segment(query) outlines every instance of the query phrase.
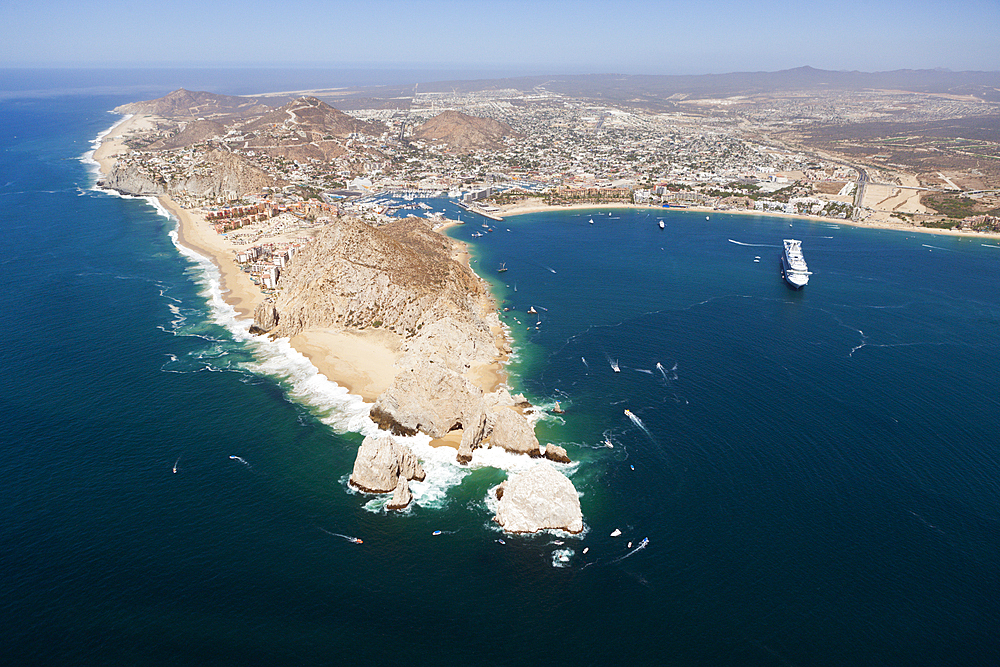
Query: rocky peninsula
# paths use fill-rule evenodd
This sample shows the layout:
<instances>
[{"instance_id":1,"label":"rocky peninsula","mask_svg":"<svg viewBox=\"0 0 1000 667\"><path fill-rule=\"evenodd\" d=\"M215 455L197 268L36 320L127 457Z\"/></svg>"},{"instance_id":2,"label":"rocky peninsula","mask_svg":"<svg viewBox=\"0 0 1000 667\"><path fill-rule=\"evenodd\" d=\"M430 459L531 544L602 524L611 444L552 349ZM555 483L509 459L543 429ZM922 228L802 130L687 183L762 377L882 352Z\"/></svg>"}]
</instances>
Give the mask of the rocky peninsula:
<instances>
[{"instance_id":1,"label":"rocky peninsula","mask_svg":"<svg viewBox=\"0 0 1000 667\"><path fill-rule=\"evenodd\" d=\"M225 296L243 316L253 316L250 333L288 341L314 362L327 377L372 402L370 417L380 430L364 438L349 483L365 493L392 493L388 509L404 509L412 500L408 482L423 479L425 472L403 438L421 433L432 438L431 445L455 447L455 465L472 464L477 448L496 447L526 456L568 463L566 451L556 445L542 446L534 434L533 409L523 396L509 394L502 365L511 349L486 282L471 270L465 246L436 230L428 220L413 217L375 223L323 207L320 221L301 204L282 207L291 224L271 225L276 207L265 202L239 223L239 233L217 233L232 226L218 222L220 209L203 204L252 193L280 192L287 185L236 152L212 146L211 134L233 122L256 128L255 118L292 118L354 136L365 127L343 122L340 112L311 99L297 100L277 114L240 98L226 99L181 91L165 98L118 109L134 115L105 137L95 153L102 173L99 185L124 194L155 197L180 220L179 241L210 257L220 267ZM526 532L525 525L579 532L583 526L578 502L566 504L566 491L573 484L549 463L544 481L510 496L506 504L524 507L499 513L494 519L511 532ZM266 297L248 275L244 246L251 240L272 247L280 240L297 243L282 259L281 270ZM570 513L552 525L551 507L570 507ZM323 150L334 155L337 136L327 133ZM297 154L313 150L296 144L281 148ZM522 520L525 515L538 515L533 523ZM508 527L506 516L521 516Z\"/></svg>"},{"instance_id":2,"label":"rocky peninsula","mask_svg":"<svg viewBox=\"0 0 1000 667\"><path fill-rule=\"evenodd\" d=\"M524 411L531 406L522 396L512 396L503 385L502 360L511 351L487 286L467 265L462 245L433 230L428 221L410 217L377 228L349 217L325 228L283 274L281 294L273 301L263 301L255 311L253 331L275 337L295 338L313 333L347 334L377 331L394 360L394 375L386 388L376 397L370 416L382 431L364 440L350 482L362 491L395 493L391 506L405 506L411 475L400 473L413 453L389 435L406 436L424 433L442 445L457 444L456 462L469 464L477 448L491 446L534 457L547 455L555 461L568 462L564 450L551 445L543 450Z\"/></svg>"}]
</instances>

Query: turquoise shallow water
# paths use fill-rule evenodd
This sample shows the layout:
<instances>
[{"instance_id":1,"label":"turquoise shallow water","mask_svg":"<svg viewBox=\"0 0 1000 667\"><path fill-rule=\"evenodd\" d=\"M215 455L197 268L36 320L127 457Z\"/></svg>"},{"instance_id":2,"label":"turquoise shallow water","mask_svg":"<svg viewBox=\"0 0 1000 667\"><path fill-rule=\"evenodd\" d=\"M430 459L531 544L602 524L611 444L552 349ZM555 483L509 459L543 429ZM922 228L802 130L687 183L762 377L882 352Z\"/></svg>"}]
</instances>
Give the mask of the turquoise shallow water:
<instances>
[{"instance_id":1,"label":"turquoise shallow water","mask_svg":"<svg viewBox=\"0 0 1000 667\"><path fill-rule=\"evenodd\" d=\"M0 102L0 201L3 211L6 343L0 350L2 405L0 643L9 664L317 664L414 659L430 664L605 664L642 659L677 665L996 664L999 660L997 395L1000 251L992 241L866 230L828 223L659 211L537 214L508 219L477 239L478 221L451 230L453 237L473 240L474 267L494 283L517 346L511 382L543 406L559 400L567 413L537 426L542 440L563 444L580 464L569 471L582 496L586 535L498 538L484 496L504 475L487 467L466 473L432 461L438 483L422 490L421 503L404 515L388 515L346 487L364 412L284 352L246 340L212 297L210 274L171 243L172 222L145 203L91 191L92 174L78 158L114 118L105 112L128 96L83 94ZM813 275L805 291L791 292L778 277L778 245L785 236L800 238ZM337 535L362 536L357 546Z\"/></svg>"}]
</instances>

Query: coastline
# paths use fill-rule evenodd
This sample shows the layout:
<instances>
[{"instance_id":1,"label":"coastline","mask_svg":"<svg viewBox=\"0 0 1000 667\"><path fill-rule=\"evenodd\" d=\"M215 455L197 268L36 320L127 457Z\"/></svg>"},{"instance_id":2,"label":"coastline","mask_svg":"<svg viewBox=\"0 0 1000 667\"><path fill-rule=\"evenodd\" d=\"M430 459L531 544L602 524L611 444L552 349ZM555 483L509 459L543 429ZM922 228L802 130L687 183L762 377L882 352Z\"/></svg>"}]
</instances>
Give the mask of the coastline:
<instances>
[{"instance_id":1,"label":"coastline","mask_svg":"<svg viewBox=\"0 0 1000 667\"><path fill-rule=\"evenodd\" d=\"M739 210L718 210L713 208L693 206L682 208L665 208L659 206L629 203L599 204L542 205L532 202L528 206L519 206L517 203L501 207L500 216L507 217L557 211L627 209L657 211L690 211L696 213L775 217L788 218L812 222L817 222L872 229L989 239L1000 239L1000 234L994 234L947 229L923 227L900 222L877 221L871 222L811 215L791 214L782 212Z\"/></svg>"},{"instance_id":2,"label":"coastline","mask_svg":"<svg viewBox=\"0 0 1000 667\"><path fill-rule=\"evenodd\" d=\"M395 365L403 337L379 330L351 331L329 328L313 328L301 332L288 340L288 344L311 363L321 375L370 405L391 385L399 370ZM166 194L155 197L159 205L177 221L177 243L210 261L219 271L219 287L223 300L235 310L237 320L249 324L257 307L266 297L235 260L236 246L214 230L203 213L196 209L186 209ZM151 116L138 115L124 117L96 139L92 159L97 163L100 176L106 176L112 169L119 155L127 151L124 139L130 132L151 127L155 121ZM506 385L507 376L504 370L506 336L502 329L494 331L497 355L493 363L469 370L469 379L486 393ZM475 274L471 267L469 249L460 241L449 239L456 247L452 257ZM454 433L433 443L459 447Z\"/></svg>"}]
</instances>

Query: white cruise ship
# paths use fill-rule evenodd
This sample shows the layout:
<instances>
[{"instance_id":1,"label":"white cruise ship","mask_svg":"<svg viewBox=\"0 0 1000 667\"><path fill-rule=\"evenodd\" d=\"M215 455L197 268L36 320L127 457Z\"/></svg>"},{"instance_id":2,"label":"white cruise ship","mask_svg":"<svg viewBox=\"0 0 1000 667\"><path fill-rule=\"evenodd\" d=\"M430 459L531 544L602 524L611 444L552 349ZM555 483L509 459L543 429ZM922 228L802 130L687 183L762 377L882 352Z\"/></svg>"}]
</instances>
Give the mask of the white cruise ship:
<instances>
[{"instance_id":1,"label":"white cruise ship","mask_svg":"<svg viewBox=\"0 0 1000 667\"><path fill-rule=\"evenodd\" d=\"M782 266L784 278L790 286L796 289L800 289L806 285L810 274L801 249L801 241L792 239L783 239L784 250L782 258Z\"/></svg>"}]
</instances>

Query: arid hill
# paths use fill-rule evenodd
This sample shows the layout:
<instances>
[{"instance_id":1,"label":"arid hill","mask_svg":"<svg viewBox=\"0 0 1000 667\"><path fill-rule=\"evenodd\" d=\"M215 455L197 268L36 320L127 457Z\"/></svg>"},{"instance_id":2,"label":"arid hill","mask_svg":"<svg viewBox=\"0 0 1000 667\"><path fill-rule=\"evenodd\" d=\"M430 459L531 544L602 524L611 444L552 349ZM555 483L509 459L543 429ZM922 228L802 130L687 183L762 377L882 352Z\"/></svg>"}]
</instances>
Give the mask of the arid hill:
<instances>
[{"instance_id":1,"label":"arid hill","mask_svg":"<svg viewBox=\"0 0 1000 667\"><path fill-rule=\"evenodd\" d=\"M234 116L241 117L262 114L272 109L255 98L229 96L197 91L188 91L182 88L172 92L161 98L122 105L115 109L115 113L128 114L148 114L177 119L190 118L205 118L225 116Z\"/></svg>"},{"instance_id":2,"label":"arid hill","mask_svg":"<svg viewBox=\"0 0 1000 667\"><path fill-rule=\"evenodd\" d=\"M265 187L279 187L285 183L277 180L241 156L224 150L215 149L205 154L204 160L185 169L179 169L167 179L151 172L141 164L130 160L119 160L99 184L122 193L140 196L180 194L215 197L247 192L259 192Z\"/></svg>"},{"instance_id":3,"label":"arid hill","mask_svg":"<svg viewBox=\"0 0 1000 667\"><path fill-rule=\"evenodd\" d=\"M302 161L310 159L325 161L338 157L346 152L344 143L352 133L370 136L380 136L386 129L381 123L370 123L356 119L313 97L301 97L244 124L241 128L245 134L247 148L263 151L271 155Z\"/></svg>"},{"instance_id":4,"label":"arid hill","mask_svg":"<svg viewBox=\"0 0 1000 667\"><path fill-rule=\"evenodd\" d=\"M419 126L413 134L413 138L447 143L451 150L458 152L465 152L481 149L493 149L501 147L503 138L517 135L508 124L493 119L470 116L457 111L449 110L434 117Z\"/></svg>"},{"instance_id":5,"label":"arid hill","mask_svg":"<svg viewBox=\"0 0 1000 667\"><path fill-rule=\"evenodd\" d=\"M244 126L245 130L256 130L281 126L297 133L305 134L311 140L321 140L325 137L334 137L345 138L353 132L376 137L386 130L381 123L370 123L356 119L336 109L314 97L300 97L268 113Z\"/></svg>"},{"instance_id":6,"label":"arid hill","mask_svg":"<svg viewBox=\"0 0 1000 667\"><path fill-rule=\"evenodd\" d=\"M401 333L417 331L426 324L442 318L470 321L479 314L468 304L490 299L486 289L469 268L451 259L452 243L446 236L433 231L426 220L415 218L402 219L376 229L356 219L346 218L325 229L308 247L301 251L282 277L283 293L277 304L280 315L276 336L293 336L304 328L337 326L354 327L380 326Z\"/></svg>"},{"instance_id":7,"label":"arid hill","mask_svg":"<svg viewBox=\"0 0 1000 667\"><path fill-rule=\"evenodd\" d=\"M225 126L219 122L208 120L194 120L182 125L182 129L175 134L163 138L149 145L146 149L153 150L172 150L207 141L214 137L224 135L226 131Z\"/></svg>"}]
</instances>

